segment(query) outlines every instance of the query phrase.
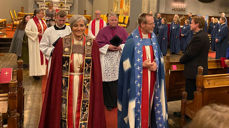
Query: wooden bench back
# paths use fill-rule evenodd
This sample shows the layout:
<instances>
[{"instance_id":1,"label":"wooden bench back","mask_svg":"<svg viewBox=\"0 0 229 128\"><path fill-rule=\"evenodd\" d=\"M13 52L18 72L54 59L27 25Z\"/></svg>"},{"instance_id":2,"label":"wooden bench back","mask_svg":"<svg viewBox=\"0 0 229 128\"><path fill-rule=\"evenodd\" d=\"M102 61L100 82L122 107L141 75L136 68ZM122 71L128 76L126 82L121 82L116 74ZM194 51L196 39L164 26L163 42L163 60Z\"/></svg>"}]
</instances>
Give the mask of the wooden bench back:
<instances>
[{"instance_id":1,"label":"wooden bench back","mask_svg":"<svg viewBox=\"0 0 229 128\"><path fill-rule=\"evenodd\" d=\"M175 62L171 62L170 60L170 56L166 56L165 59L165 77L167 93L168 101L176 100L180 100L182 97L182 93L185 89L185 78L183 73L184 69L184 65L177 61ZM211 59L213 60L208 60L208 74L217 74L226 73L227 71L227 69L224 69L221 65L221 60L219 59Z\"/></svg>"},{"instance_id":2,"label":"wooden bench back","mask_svg":"<svg viewBox=\"0 0 229 128\"><path fill-rule=\"evenodd\" d=\"M205 105L213 103L224 104L225 104L229 105L229 74L220 74L206 75L202 75L203 71L203 69L201 66L198 68L197 83L197 91L198 93L202 93L202 104Z\"/></svg>"}]
</instances>

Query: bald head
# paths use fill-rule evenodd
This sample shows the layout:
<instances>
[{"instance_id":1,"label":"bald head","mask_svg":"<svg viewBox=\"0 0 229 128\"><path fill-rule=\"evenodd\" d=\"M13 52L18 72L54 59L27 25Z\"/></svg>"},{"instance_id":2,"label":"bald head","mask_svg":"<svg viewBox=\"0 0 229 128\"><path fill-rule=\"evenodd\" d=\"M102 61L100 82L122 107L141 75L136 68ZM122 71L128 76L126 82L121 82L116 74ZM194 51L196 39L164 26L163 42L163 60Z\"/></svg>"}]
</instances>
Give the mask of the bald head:
<instances>
[{"instance_id":1,"label":"bald head","mask_svg":"<svg viewBox=\"0 0 229 128\"><path fill-rule=\"evenodd\" d=\"M99 10L97 10L93 13L95 13L95 18L96 20L100 19L101 11Z\"/></svg>"}]
</instances>

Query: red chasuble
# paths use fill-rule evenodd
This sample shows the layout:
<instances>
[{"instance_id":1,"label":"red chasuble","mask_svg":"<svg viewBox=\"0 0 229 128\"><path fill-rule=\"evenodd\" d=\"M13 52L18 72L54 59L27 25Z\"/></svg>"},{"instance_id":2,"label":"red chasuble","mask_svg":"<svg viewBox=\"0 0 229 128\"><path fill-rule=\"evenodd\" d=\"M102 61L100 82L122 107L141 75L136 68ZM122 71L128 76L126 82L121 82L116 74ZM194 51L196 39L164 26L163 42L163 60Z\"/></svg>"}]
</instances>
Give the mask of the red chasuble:
<instances>
[{"instance_id":1,"label":"red chasuble","mask_svg":"<svg viewBox=\"0 0 229 128\"><path fill-rule=\"evenodd\" d=\"M63 42L63 38L59 39L57 45L56 45L52 55L52 60L46 90L44 101L42 108L42 111L40 119L39 128L61 128L61 120L62 92L62 70ZM92 48L92 67L90 83L90 98L89 109L88 128L104 128L106 127L104 109L102 85L102 80L100 62L99 54L99 50L96 42L94 42ZM67 127L70 128L72 127Z\"/></svg>"}]
</instances>

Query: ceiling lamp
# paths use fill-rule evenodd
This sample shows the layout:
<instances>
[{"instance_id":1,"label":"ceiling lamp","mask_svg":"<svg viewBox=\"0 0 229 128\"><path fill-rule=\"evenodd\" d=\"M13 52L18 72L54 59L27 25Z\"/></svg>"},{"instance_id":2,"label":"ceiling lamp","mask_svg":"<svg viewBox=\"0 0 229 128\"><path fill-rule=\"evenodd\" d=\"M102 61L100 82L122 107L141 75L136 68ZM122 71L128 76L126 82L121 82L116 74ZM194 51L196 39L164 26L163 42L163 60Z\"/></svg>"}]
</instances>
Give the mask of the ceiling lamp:
<instances>
[{"instance_id":1,"label":"ceiling lamp","mask_svg":"<svg viewBox=\"0 0 229 128\"><path fill-rule=\"evenodd\" d=\"M207 3L215 1L216 0L198 0L201 2Z\"/></svg>"}]
</instances>

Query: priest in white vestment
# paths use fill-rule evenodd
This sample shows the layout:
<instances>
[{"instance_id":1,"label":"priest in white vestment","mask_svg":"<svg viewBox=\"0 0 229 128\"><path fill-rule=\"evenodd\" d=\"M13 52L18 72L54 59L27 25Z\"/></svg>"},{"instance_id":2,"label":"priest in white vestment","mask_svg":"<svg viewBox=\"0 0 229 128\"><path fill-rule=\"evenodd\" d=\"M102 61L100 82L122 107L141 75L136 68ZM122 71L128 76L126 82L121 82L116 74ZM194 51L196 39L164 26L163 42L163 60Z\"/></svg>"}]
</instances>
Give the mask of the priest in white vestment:
<instances>
[{"instance_id":1,"label":"priest in white vestment","mask_svg":"<svg viewBox=\"0 0 229 128\"><path fill-rule=\"evenodd\" d=\"M94 39L95 39L99 31L106 26L106 22L102 19L101 20L100 14L101 16L101 12L98 10L96 10L95 13L95 19L91 21L90 22L88 26L88 36Z\"/></svg>"},{"instance_id":2,"label":"priest in white vestment","mask_svg":"<svg viewBox=\"0 0 229 128\"><path fill-rule=\"evenodd\" d=\"M39 77L37 76L41 76L45 75L46 71L46 63L45 56L40 52L39 43L45 30L47 27L46 23L41 19L44 17L44 11L39 9L34 11L34 17L28 21L27 25L26 26L25 31L28 37L29 56L29 76L34 76L35 79Z\"/></svg>"}]
</instances>

